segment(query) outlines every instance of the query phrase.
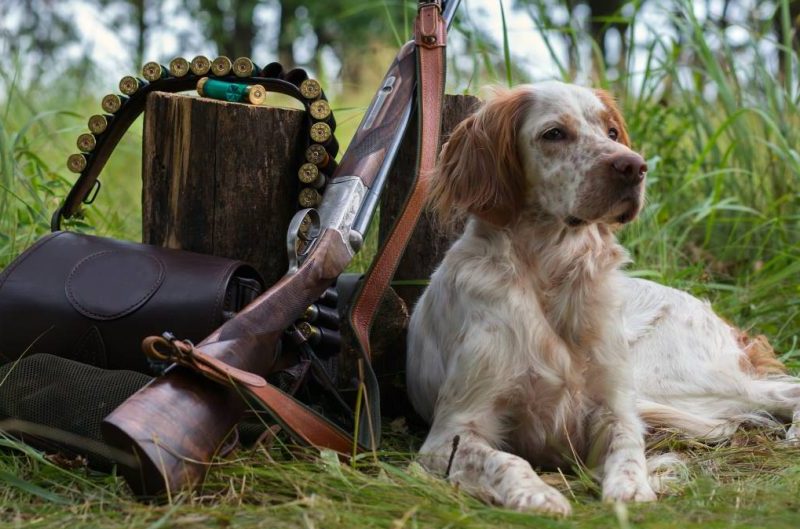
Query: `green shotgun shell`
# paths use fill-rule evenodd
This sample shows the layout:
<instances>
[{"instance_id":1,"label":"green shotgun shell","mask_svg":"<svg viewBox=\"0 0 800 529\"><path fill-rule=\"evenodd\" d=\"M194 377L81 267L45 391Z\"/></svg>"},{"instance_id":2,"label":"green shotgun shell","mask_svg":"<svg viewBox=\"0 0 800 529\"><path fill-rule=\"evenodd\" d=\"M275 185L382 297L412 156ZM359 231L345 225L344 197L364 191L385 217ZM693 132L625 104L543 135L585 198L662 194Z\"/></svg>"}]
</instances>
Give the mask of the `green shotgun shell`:
<instances>
[{"instance_id":1,"label":"green shotgun shell","mask_svg":"<svg viewBox=\"0 0 800 529\"><path fill-rule=\"evenodd\" d=\"M106 116L98 114L91 116L88 121L88 127L91 132L96 135L102 134L106 130L110 123L113 116Z\"/></svg>"},{"instance_id":2,"label":"green shotgun shell","mask_svg":"<svg viewBox=\"0 0 800 529\"><path fill-rule=\"evenodd\" d=\"M200 55L193 58L190 64L190 69L194 75L201 76L206 75L210 71L211 65L211 61L205 56Z\"/></svg>"},{"instance_id":3,"label":"green shotgun shell","mask_svg":"<svg viewBox=\"0 0 800 529\"><path fill-rule=\"evenodd\" d=\"M182 77L186 75L190 72L190 64L185 58L181 57L176 57L170 61L169 66L169 70L170 74L174 77Z\"/></svg>"},{"instance_id":4,"label":"green shotgun shell","mask_svg":"<svg viewBox=\"0 0 800 529\"><path fill-rule=\"evenodd\" d=\"M95 148L96 144L96 139L94 135L90 133L82 133L77 139L76 143L79 150L85 153L89 153Z\"/></svg>"},{"instance_id":5,"label":"green shotgun shell","mask_svg":"<svg viewBox=\"0 0 800 529\"><path fill-rule=\"evenodd\" d=\"M307 99L315 99L319 98L322 92L321 85L317 80L309 78L301 82L299 88L302 95Z\"/></svg>"},{"instance_id":6,"label":"green shotgun shell","mask_svg":"<svg viewBox=\"0 0 800 529\"><path fill-rule=\"evenodd\" d=\"M304 184L309 185L317 189L321 188L325 185L326 181L324 174L321 173L316 165L310 162L308 163L304 163L300 168L298 172L298 179Z\"/></svg>"},{"instance_id":7,"label":"green shotgun shell","mask_svg":"<svg viewBox=\"0 0 800 529\"><path fill-rule=\"evenodd\" d=\"M239 57L233 62L232 69L233 73L238 77L247 77L256 75L260 72L260 68L248 57Z\"/></svg>"},{"instance_id":8,"label":"green shotgun shell","mask_svg":"<svg viewBox=\"0 0 800 529\"><path fill-rule=\"evenodd\" d=\"M330 156L324 146L317 144L312 144L306 149L305 156L307 162L314 164L319 167L324 167L328 164Z\"/></svg>"},{"instance_id":9,"label":"green shotgun shell","mask_svg":"<svg viewBox=\"0 0 800 529\"><path fill-rule=\"evenodd\" d=\"M148 62L143 66L142 70L142 74L145 79L150 82L156 81L168 75L168 71L166 67L156 62Z\"/></svg>"},{"instance_id":10,"label":"green shotgun shell","mask_svg":"<svg viewBox=\"0 0 800 529\"><path fill-rule=\"evenodd\" d=\"M69 156L67 162L67 166L70 171L74 173L80 173L86 168L87 164L87 159L85 155L81 154L73 154Z\"/></svg>"},{"instance_id":11,"label":"green shotgun shell","mask_svg":"<svg viewBox=\"0 0 800 529\"><path fill-rule=\"evenodd\" d=\"M213 75L218 76L225 76L231 73L232 67L232 62L228 57L224 56L220 56L215 58L211 64L211 71Z\"/></svg>"},{"instance_id":12,"label":"green shotgun shell","mask_svg":"<svg viewBox=\"0 0 800 529\"><path fill-rule=\"evenodd\" d=\"M326 100L320 99L315 101L310 104L310 112L312 117L316 120L321 121L325 121L330 117L331 113L331 109L329 104Z\"/></svg>"},{"instance_id":13,"label":"green shotgun shell","mask_svg":"<svg viewBox=\"0 0 800 529\"><path fill-rule=\"evenodd\" d=\"M199 80L197 86L198 95L220 100L235 102L248 102L255 105L261 104L265 101L267 92L263 86L259 85L250 85L223 81L206 77Z\"/></svg>"},{"instance_id":14,"label":"green shotgun shell","mask_svg":"<svg viewBox=\"0 0 800 529\"><path fill-rule=\"evenodd\" d=\"M309 187L301 190L298 199L300 206L304 208L310 208L317 207L321 203L322 197L317 190Z\"/></svg>"},{"instance_id":15,"label":"green shotgun shell","mask_svg":"<svg viewBox=\"0 0 800 529\"><path fill-rule=\"evenodd\" d=\"M102 109L109 114L113 114L120 110L123 105L129 98L115 94L109 94L102 98L101 105Z\"/></svg>"},{"instance_id":16,"label":"green shotgun shell","mask_svg":"<svg viewBox=\"0 0 800 529\"><path fill-rule=\"evenodd\" d=\"M313 141L317 143L324 144L330 140L332 136L332 132L330 126L323 122L317 122L312 125L310 131L310 135Z\"/></svg>"},{"instance_id":17,"label":"green shotgun shell","mask_svg":"<svg viewBox=\"0 0 800 529\"><path fill-rule=\"evenodd\" d=\"M147 81L137 78L133 76L125 76L121 78L118 86L121 93L127 96L132 96L140 89L147 85Z\"/></svg>"}]
</instances>

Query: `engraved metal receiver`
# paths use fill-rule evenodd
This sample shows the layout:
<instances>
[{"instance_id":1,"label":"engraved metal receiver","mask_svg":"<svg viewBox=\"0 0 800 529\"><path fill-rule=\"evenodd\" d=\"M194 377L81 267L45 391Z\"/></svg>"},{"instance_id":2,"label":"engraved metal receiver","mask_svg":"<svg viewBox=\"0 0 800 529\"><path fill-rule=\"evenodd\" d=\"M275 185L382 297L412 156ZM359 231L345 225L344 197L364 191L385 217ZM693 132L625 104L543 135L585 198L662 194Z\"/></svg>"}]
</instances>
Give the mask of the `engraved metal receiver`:
<instances>
[{"instance_id":1,"label":"engraved metal receiver","mask_svg":"<svg viewBox=\"0 0 800 529\"><path fill-rule=\"evenodd\" d=\"M349 248L351 257L360 250L363 243L363 233L353 228L355 219L361 208L368 190L359 177L353 176L341 176L333 179L326 188L322 202L318 209L309 208L298 211L290 223L287 235L287 248L289 260L289 273L294 272L311 252L320 235L327 230L335 230Z\"/></svg>"}]
</instances>

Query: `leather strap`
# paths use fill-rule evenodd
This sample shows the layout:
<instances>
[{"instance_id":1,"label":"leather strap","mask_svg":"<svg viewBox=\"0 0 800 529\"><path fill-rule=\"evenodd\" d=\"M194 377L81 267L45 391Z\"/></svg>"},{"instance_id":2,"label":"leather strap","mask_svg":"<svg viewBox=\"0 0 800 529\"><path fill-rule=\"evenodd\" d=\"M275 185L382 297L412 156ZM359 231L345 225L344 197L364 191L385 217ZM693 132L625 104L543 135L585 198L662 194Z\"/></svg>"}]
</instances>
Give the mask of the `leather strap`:
<instances>
[{"instance_id":1,"label":"leather strap","mask_svg":"<svg viewBox=\"0 0 800 529\"><path fill-rule=\"evenodd\" d=\"M163 337L150 336L141 343L144 353L155 360L173 362L196 371L217 383L243 390L247 397L270 414L296 441L308 446L328 448L344 455L349 455L355 450L361 453L365 448L355 443L350 435L325 418L268 382L261 376L231 366L205 353L190 342L176 339L166 333Z\"/></svg>"},{"instance_id":2,"label":"leather strap","mask_svg":"<svg viewBox=\"0 0 800 529\"><path fill-rule=\"evenodd\" d=\"M431 1L420 1L419 13L415 23L415 42L417 46L417 74L419 138L416 179L403 209L384 244L380 249L353 303L350 314L351 325L366 366L371 358L369 336L377 309L404 252L422 210L427 193L427 181L419 175L425 175L434 168L440 140L441 119L446 67L445 51L447 27L442 17L441 0ZM376 386L369 396L370 418L375 437L380 434L380 413ZM363 419L360 424L368 424Z\"/></svg>"}]
</instances>

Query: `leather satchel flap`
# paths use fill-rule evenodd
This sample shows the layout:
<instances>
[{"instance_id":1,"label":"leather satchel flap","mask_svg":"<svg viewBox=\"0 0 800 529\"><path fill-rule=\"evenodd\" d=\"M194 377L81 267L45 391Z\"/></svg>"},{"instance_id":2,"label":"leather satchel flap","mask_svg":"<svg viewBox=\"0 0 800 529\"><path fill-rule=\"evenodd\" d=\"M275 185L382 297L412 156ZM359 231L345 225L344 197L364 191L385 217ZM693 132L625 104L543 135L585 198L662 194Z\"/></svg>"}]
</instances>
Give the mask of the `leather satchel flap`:
<instances>
[{"instance_id":1,"label":"leather satchel flap","mask_svg":"<svg viewBox=\"0 0 800 529\"><path fill-rule=\"evenodd\" d=\"M165 266L157 257L143 252L122 249L96 252L78 262L67 277L65 288L67 297L72 306L83 315L96 320L111 320L130 314L146 303L163 283L165 276Z\"/></svg>"}]
</instances>

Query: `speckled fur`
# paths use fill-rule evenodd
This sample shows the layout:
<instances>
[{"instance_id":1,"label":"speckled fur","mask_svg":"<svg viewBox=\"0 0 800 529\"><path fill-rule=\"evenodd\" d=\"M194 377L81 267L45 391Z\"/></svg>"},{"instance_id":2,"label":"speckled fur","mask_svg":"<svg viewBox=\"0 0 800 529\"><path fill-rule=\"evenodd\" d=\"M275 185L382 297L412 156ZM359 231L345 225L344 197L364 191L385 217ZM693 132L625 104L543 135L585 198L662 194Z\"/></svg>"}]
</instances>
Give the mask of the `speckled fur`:
<instances>
[{"instance_id":1,"label":"speckled fur","mask_svg":"<svg viewBox=\"0 0 800 529\"><path fill-rule=\"evenodd\" d=\"M644 186L622 188L609 175L609 163L616 156L632 156L622 119L608 94L553 82L501 91L454 132L431 179L432 203L441 216L468 217L465 231L448 252L413 312L408 341L408 388L416 410L431 423L431 430L421 450L421 461L431 470L443 473L450 459L454 435L461 437L448 478L483 499L512 508L563 514L570 513L569 501L539 478L531 465L554 467L579 458L599 471L605 500L650 501L656 497L648 479L644 443L645 423L679 428L691 435L712 438L728 436L744 418L761 411L790 415L800 408L800 389L796 379L782 375L763 375L741 367L748 363L737 333L703 302L681 292L647 281L628 278L620 270L629 257L613 236L621 213L639 211ZM543 141L543 132L557 125L566 131L566 141ZM609 138L609 127L621 129L616 142ZM520 189L521 196L509 197L508 189Z\"/></svg>"}]
</instances>

